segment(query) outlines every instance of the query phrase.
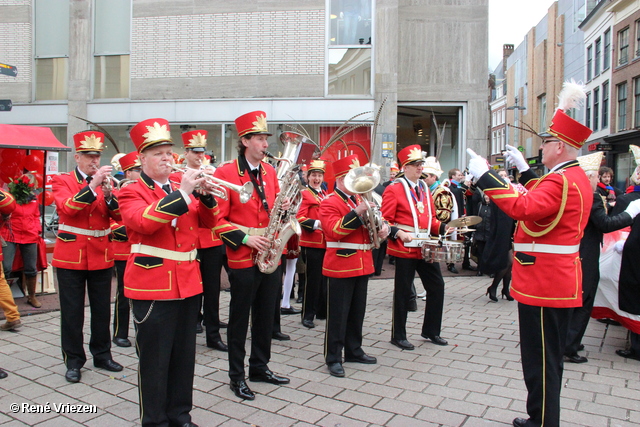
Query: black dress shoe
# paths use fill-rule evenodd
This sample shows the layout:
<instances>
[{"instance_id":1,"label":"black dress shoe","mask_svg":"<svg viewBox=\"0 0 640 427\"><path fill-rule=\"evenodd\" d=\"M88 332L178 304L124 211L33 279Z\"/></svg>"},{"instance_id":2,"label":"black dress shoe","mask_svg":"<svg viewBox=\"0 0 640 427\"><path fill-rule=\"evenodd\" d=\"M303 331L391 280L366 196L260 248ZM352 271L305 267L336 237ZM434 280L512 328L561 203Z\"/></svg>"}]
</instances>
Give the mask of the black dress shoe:
<instances>
[{"instance_id":1,"label":"black dress shoe","mask_svg":"<svg viewBox=\"0 0 640 427\"><path fill-rule=\"evenodd\" d=\"M569 355L565 355L564 357L566 362L574 363L579 364L588 362L587 358L583 356L581 356L576 353L576 354Z\"/></svg>"},{"instance_id":2,"label":"black dress shoe","mask_svg":"<svg viewBox=\"0 0 640 427\"><path fill-rule=\"evenodd\" d=\"M203 327L201 323L197 323L196 328L196 333L198 334L203 333Z\"/></svg>"},{"instance_id":3,"label":"black dress shoe","mask_svg":"<svg viewBox=\"0 0 640 427\"><path fill-rule=\"evenodd\" d=\"M1 369L0 370L0 379L3 379L7 377L8 376L7 372Z\"/></svg>"},{"instance_id":4,"label":"black dress shoe","mask_svg":"<svg viewBox=\"0 0 640 427\"><path fill-rule=\"evenodd\" d=\"M633 350L634 349L630 349L628 350L616 350L616 354L625 358L628 358L640 361L640 355Z\"/></svg>"},{"instance_id":5,"label":"black dress shoe","mask_svg":"<svg viewBox=\"0 0 640 427\"><path fill-rule=\"evenodd\" d=\"M524 427L526 424L528 420L521 418L518 417L513 420L513 426L516 427Z\"/></svg>"},{"instance_id":6,"label":"black dress shoe","mask_svg":"<svg viewBox=\"0 0 640 427\"><path fill-rule=\"evenodd\" d=\"M104 369L113 372L119 372L123 370L123 366L116 362L111 359L105 359L107 360L94 361L94 366L98 368Z\"/></svg>"},{"instance_id":7,"label":"black dress shoe","mask_svg":"<svg viewBox=\"0 0 640 427\"><path fill-rule=\"evenodd\" d=\"M391 339L391 343L396 346L403 350L414 350L415 346L408 341L409 340L403 339L399 340Z\"/></svg>"},{"instance_id":8,"label":"black dress shoe","mask_svg":"<svg viewBox=\"0 0 640 427\"><path fill-rule=\"evenodd\" d=\"M272 335L272 339L278 340L281 341L285 341L290 340L290 336L282 333L283 332L274 332Z\"/></svg>"},{"instance_id":9,"label":"black dress shoe","mask_svg":"<svg viewBox=\"0 0 640 427\"><path fill-rule=\"evenodd\" d=\"M433 343L437 345L444 346L448 345L448 342L439 336L434 336L420 335L424 338L429 340Z\"/></svg>"},{"instance_id":10,"label":"black dress shoe","mask_svg":"<svg viewBox=\"0 0 640 427\"><path fill-rule=\"evenodd\" d=\"M310 329L315 328L316 325L315 324L312 320L307 319L303 319L302 321L302 325Z\"/></svg>"},{"instance_id":11,"label":"black dress shoe","mask_svg":"<svg viewBox=\"0 0 640 427\"><path fill-rule=\"evenodd\" d=\"M211 342L207 342L207 347L210 348L223 352L228 352L228 346L220 340L218 340Z\"/></svg>"},{"instance_id":12,"label":"black dress shoe","mask_svg":"<svg viewBox=\"0 0 640 427\"><path fill-rule=\"evenodd\" d=\"M300 296L296 299L296 303L301 304L303 303L303 298L304 297Z\"/></svg>"},{"instance_id":13,"label":"black dress shoe","mask_svg":"<svg viewBox=\"0 0 640 427\"><path fill-rule=\"evenodd\" d=\"M289 378L279 376L275 374L271 371L267 369L267 370L257 373L249 373L249 380L253 382L264 382L276 385L281 385L290 383Z\"/></svg>"},{"instance_id":14,"label":"black dress shoe","mask_svg":"<svg viewBox=\"0 0 640 427\"><path fill-rule=\"evenodd\" d=\"M228 323L221 321L219 323L219 328L226 328L228 327Z\"/></svg>"},{"instance_id":15,"label":"black dress shoe","mask_svg":"<svg viewBox=\"0 0 640 427\"><path fill-rule=\"evenodd\" d=\"M606 318L602 318L604 319L597 319L598 322L605 324L616 326L621 326L621 323L615 320Z\"/></svg>"},{"instance_id":16,"label":"black dress shoe","mask_svg":"<svg viewBox=\"0 0 640 427\"><path fill-rule=\"evenodd\" d=\"M336 362L334 363L328 363L327 365L329 372L332 376L339 377L343 377L345 376L345 372L343 367L341 363Z\"/></svg>"},{"instance_id":17,"label":"black dress shoe","mask_svg":"<svg viewBox=\"0 0 640 427\"><path fill-rule=\"evenodd\" d=\"M376 364L378 360L374 357L364 354L362 355L357 357L345 357L345 362L355 363L368 364Z\"/></svg>"},{"instance_id":18,"label":"black dress shoe","mask_svg":"<svg viewBox=\"0 0 640 427\"><path fill-rule=\"evenodd\" d=\"M448 271L455 274L459 274L459 272L455 266L454 264L448 264L447 267Z\"/></svg>"},{"instance_id":19,"label":"black dress shoe","mask_svg":"<svg viewBox=\"0 0 640 427\"><path fill-rule=\"evenodd\" d=\"M477 271L477 268L472 266L469 264L463 264L462 267L463 270L473 271Z\"/></svg>"},{"instance_id":20,"label":"black dress shoe","mask_svg":"<svg viewBox=\"0 0 640 427\"><path fill-rule=\"evenodd\" d=\"M230 381L230 387L236 396L242 399L247 400L255 400L255 395L248 386L245 380L241 380L237 381Z\"/></svg>"},{"instance_id":21,"label":"black dress shoe","mask_svg":"<svg viewBox=\"0 0 640 427\"><path fill-rule=\"evenodd\" d=\"M286 308L281 308L280 311L281 315L291 315L300 314L302 311L303 310L299 309L293 307L290 307Z\"/></svg>"},{"instance_id":22,"label":"black dress shoe","mask_svg":"<svg viewBox=\"0 0 640 427\"><path fill-rule=\"evenodd\" d=\"M132 344L128 338L119 338L117 337L113 339L113 343L118 346L121 347L131 347Z\"/></svg>"},{"instance_id":23,"label":"black dress shoe","mask_svg":"<svg viewBox=\"0 0 640 427\"><path fill-rule=\"evenodd\" d=\"M76 368L69 368L66 373L65 375L65 379L69 382L73 383L77 383L80 381L81 377L80 369Z\"/></svg>"},{"instance_id":24,"label":"black dress shoe","mask_svg":"<svg viewBox=\"0 0 640 427\"><path fill-rule=\"evenodd\" d=\"M416 299L412 299L408 302L407 307L407 311L412 312L416 312L417 310L417 303Z\"/></svg>"}]
</instances>

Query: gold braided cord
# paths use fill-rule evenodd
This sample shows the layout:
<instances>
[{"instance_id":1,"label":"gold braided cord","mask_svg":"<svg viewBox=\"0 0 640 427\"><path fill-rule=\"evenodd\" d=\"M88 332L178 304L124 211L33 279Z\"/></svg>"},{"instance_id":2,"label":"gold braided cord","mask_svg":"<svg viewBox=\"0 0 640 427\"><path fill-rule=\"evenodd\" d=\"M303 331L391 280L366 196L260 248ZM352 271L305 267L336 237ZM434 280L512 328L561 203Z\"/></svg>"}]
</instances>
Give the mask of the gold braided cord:
<instances>
[{"instance_id":1,"label":"gold braided cord","mask_svg":"<svg viewBox=\"0 0 640 427\"><path fill-rule=\"evenodd\" d=\"M538 232L531 231L525 224L525 223L521 221L521 226L524 232L528 235L532 237L539 237L547 234L555 228L561 219L565 209L568 198L568 181L566 177L562 174L563 182L563 189L561 203L558 213L556 217L550 224L548 227ZM542 178L532 187L531 191L537 187L539 183L544 179Z\"/></svg>"}]
</instances>

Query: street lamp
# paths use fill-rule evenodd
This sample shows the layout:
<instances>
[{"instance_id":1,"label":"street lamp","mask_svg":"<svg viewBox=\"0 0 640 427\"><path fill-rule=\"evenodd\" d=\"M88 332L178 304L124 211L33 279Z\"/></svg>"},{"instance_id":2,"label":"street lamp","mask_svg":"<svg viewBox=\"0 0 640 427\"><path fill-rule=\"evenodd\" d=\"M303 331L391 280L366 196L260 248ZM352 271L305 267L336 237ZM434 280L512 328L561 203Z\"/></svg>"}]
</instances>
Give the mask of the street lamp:
<instances>
[{"instance_id":1,"label":"street lamp","mask_svg":"<svg viewBox=\"0 0 640 427\"><path fill-rule=\"evenodd\" d=\"M515 126L519 126L518 121L519 111L522 110L526 110L526 107L520 106L518 104L518 99L516 96L515 101L515 105L513 106L507 107L506 110L513 110L514 112L514 146L518 147L518 132L517 134L518 128Z\"/></svg>"}]
</instances>

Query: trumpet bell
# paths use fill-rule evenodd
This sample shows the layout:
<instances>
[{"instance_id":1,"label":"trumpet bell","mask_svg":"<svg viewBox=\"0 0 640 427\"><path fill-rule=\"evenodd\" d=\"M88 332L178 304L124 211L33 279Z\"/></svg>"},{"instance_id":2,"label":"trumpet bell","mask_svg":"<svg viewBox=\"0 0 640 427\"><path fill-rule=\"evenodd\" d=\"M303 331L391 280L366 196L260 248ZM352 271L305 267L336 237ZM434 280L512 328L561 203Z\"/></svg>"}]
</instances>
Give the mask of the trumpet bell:
<instances>
[{"instance_id":1,"label":"trumpet bell","mask_svg":"<svg viewBox=\"0 0 640 427\"><path fill-rule=\"evenodd\" d=\"M379 184L381 179L379 170L376 168L368 166L364 166L355 168L348 172L344 180L344 185L351 193L362 194L370 192Z\"/></svg>"}]
</instances>

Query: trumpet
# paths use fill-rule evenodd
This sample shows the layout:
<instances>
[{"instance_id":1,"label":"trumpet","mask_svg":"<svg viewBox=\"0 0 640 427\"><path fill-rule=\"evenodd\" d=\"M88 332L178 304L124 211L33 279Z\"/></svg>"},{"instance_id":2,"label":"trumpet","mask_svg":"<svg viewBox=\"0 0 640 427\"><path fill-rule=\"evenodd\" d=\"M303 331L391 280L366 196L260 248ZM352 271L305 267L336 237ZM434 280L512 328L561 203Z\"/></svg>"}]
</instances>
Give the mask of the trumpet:
<instances>
[{"instance_id":1,"label":"trumpet","mask_svg":"<svg viewBox=\"0 0 640 427\"><path fill-rule=\"evenodd\" d=\"M254 186L252 182L248 182L241 186L215 177L202 171L198 176L198 178L204 177L207 183L214 187L210 192L210 193L219 199L228 200L227 189L234 191L239 194L240 202L244 204L249 201L254 190ZM177 172L184 173L185 170L172 164L167 164L171 169ZM196 187L200 189L202 188Z\"/></svg>"}]
</instances>

